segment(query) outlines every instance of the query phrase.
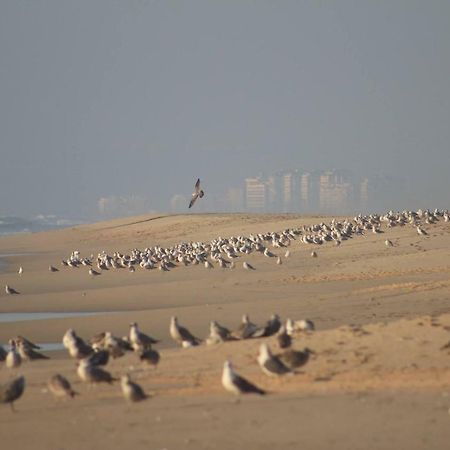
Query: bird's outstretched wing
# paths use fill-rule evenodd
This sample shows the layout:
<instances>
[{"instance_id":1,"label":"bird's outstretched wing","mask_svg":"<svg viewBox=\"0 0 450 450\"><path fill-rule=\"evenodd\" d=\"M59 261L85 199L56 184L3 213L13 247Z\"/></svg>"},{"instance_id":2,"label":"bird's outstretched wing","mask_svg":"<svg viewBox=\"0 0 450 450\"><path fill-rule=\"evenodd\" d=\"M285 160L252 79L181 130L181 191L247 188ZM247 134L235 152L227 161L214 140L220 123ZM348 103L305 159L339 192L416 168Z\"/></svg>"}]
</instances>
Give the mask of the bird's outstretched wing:
<instances>
[{"instance_id":1,"label":"bird's outstretched wing","mask_svg":"<svg viewBox=\"0 0 450 450\"><path fill-rule=\"evenodd\" d=\"M198 193L193 193L192 196L192 198L189 204L189 208L191 208L194 204L196 200L198 197Z\"/></svg>"},{"instance_id":2,"label":"bird's outstretched wing","mask_svg":"<svg viewBox=\"0 0 450 450\"><path fill-rule=\"evenodd\" d=\"M192 197L190 202L189 204L189 208L191 208L194 204L198 197L202 198L204 194L203 190L200 187L200 179L198 178L194 188L194 192L192 193Z\"/></svg>"}]
</instances>

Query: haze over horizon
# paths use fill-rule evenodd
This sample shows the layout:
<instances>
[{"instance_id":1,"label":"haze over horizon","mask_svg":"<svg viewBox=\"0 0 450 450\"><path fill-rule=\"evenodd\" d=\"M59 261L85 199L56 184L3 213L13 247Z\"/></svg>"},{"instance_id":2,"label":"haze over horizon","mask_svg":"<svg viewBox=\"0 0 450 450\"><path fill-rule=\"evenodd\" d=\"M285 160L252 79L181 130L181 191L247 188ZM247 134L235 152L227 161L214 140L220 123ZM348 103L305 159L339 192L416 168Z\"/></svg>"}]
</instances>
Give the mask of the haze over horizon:
<instances>
[{"instance_id":1,"label":"haze over horizon","mask_svg":"<svg viewBox=\"0 0 450 450\"><path fill-rule=\"evenodd\" d=\"M196 177L200 177L211 194L239 185L245 177L293 168L310 170L340 168L365 176L385 174L404 179L403 205L393 204L393 194L380 200L387 208L448 207L450 159L449 155L450 129L450 2L437 1L342 1L338 2L294 1L129 1L125 2L36 0L32 2L8 1L0 2L0 215L28 216L43 214L92 218L99 197L133 195L149 198L153 210L168 210L170 200L176 193L189 196Z\"/></svg>"}]
</instances>

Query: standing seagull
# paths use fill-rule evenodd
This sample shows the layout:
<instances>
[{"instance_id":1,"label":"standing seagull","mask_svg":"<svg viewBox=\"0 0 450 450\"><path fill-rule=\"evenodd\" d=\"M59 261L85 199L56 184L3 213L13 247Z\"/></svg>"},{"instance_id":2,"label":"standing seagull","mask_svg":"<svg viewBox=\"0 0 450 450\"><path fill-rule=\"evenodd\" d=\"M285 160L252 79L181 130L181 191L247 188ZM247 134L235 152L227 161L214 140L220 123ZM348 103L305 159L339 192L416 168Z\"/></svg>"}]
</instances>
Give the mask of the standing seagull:
<instances>
[{"instance_id":1,"label":"standing seagull","mask_svg":"<svg viewBox=\"0 0 450 450\"><path fill-rule=\"evenodd\" d=\"M288 373L292 372L290 368L285 365L280 359L272 354L267 344L261 344L260 348L260 352L257 359L260 366L263 372L270 376L279 376Z\"/></svg>"},{"instance_id":2,"label":"standing seagull","mask_svg":"<svg viewBox=\"0 0 450 450\"><path fill-rule=\"evenodd\" d=\"M36 351L31 347L27 345L24 341L20 341L16 343L19 353L23 361L31 361L39 359L50 359L48 356L43 354Z\"/></svg>"},{"instance_id":3,"label":"standing seagull","mask_svg":"<svg viewBox=\"0 0 450 450\"><path fill-rule=\"evenodd\" d=\"M10 349L6 357L6 367L11 369L19 367L21 365L22 359L20 355L17 351L16 349L16 345L14 340L9 340Z\"/></svg>"},{"instance_id":4,"label":"standing seagull","mask_svg":"<svg viewBox=\"0 0 450 450\"><path fill-rule=\"evenodd\" d=\"M234 372L233 367L231 362L227 360L224 364L223 372L222 377L222 384L225 389L230 392L237 395L242 394L257 393L255 394L264 395L265 391L259 388Z\"/></svg>"},{"instance_id":5,"label":"standing seagull","mask_svg":"<svg viewBox=\"0 0 450 450\"><path fill-rule=\"evenodd\" d=\"M82 381L92 383L98 383L105 382L110 384L117 379L113 377L110 373L96 366L91 364L88 360L82 359L79 364L77 371L78 376Z\"/></svg>"},{"instance_id":6,"label":"standing seagull","mask_svg":"<svg viewBox=\"0 0 450 450\"><path fill-rule=\"evenodd\" d=\"M131 380L128 374L121 377L121 386L122 392L126 400L130 402L136 402L144 400L148 398L148 395L142 390L141 386Z\"/></svg>"},{"instance_id":7,"label":"standing seagull","mask_svg":"<svg viewBox=\"0 0 450 450\"><path fill-rule=\"evenodd\" d=\"M24 392L25 386L25 379L23 375L19 377L14 379L0 386L0 403L10 403L11 410L15 412L13 402L20 398Z\"/></svg>"},{"instance_id":8,"label":"standing seagull","mask_svg":"<svg viewBox=\"0 0 450 450\"><path fill-rule=\"evenodd\" d=\"M60 374L56 374L49 379L47 384L49 390L56 398L61 397L69 397L73 398L75 395L79 394L73 390L68 380Z\"/></svg>"},{"instance_id":9,"label":"standing seagull","mask_svg":"<svg viewBox=\"0 0 450 450\"><path fill-rule=\"evenodd\" d=\"M8 285L5 285L5 290L6 294L11 295L15 294L19 294L20 293L13 288Z\"/></svg>"},{"instance_id":10,"label":"standing seagull","mask_svg":"<svg viewBox=\"0 0 450 450\"><path fill-rule=\"evenodd\" d=\"M132 346L135 351L143 351L147 349L150 349L152 344L155 344L159 342L158 340L141 332L138 328L137 322L133 322L130 324L129 339Z\"/></svg>"},{"instance_id":11,"label":"standing seagull","mask_svg":"<svg viewBox=\"0 0 450 450\"><path fill-rule=\"evenodd\" d=\"M197 199L197 198L201 198L204 196L204 192L200 187L200 179L198 179L195 185L195 188L193 194L192 192L192 197L189 206L190 209L194 204Z\"/></svg>"},{"instance_id":12,"label":"standing seagull","mask_svg":"<svg viewBox=\"0 0 450 450\"><path fill-rule=\"evenodd\" d=\"M141 361L154 366L155 370L158 364L160 359L160 355L157 351L150 348L148 348L148 349L140 353L139 357Z\"/></svg>"},{"instance_id":13,"label":"standing seagull","mask_svg":"<svg viewBox=\"0 0 450 450\"><path fill-rule=\"evenodd\" d=\"M179 343L184 347L189 347L199 345L201 341L200 339L192 335L186 328L179 325L178 322L177 317L173 316L172 315L170 325L170 334L173 339L174 340Z\"/></svg>"}]
</instances>

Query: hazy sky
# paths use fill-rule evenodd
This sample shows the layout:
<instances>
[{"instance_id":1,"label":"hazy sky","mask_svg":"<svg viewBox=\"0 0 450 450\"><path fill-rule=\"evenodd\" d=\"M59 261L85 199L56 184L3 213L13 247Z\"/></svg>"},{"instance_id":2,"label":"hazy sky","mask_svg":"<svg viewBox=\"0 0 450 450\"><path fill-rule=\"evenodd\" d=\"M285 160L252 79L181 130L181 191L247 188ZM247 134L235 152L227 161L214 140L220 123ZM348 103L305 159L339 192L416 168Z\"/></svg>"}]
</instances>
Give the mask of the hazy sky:
<instances>
[{"instance_id":1,"label":"hazy sky","mask_svg":"<svg viewBox=\"0 0 450 450\"><path fill-rule=\"evenodd\" d=\"M79 218L91 212L100 196L137 194L151 198L154 209L167 210L172 194L189 193L197 176L202 177L208 192L218 192L226 186L236 185L246 176L292 168L347 168L362 174L384 173L401 175L408 183L405 207L450 207L450 2L414 0L296 1L198 1L0 0L0 215L60 214Z\"/></svg>"}]
</instances>

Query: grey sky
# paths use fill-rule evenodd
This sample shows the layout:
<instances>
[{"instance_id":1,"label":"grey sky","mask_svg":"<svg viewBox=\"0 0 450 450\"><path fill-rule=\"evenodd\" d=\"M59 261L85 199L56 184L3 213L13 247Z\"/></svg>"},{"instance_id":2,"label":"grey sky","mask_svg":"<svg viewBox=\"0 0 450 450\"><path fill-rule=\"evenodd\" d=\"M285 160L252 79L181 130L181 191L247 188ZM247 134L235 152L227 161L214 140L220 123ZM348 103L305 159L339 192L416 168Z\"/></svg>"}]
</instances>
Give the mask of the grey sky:
<instances>
[{"instance_id":1,"label":"grey sky","mask_svg":"<svg viewBox=\"0 0 450 450\"><path fill-rule=\"evenodd\" d=\"M136 194L150 197L155 209L167 210L170 197L177 192L189 194L196 177L200 176L211 193L237 184L246 176L289 168L347 168L363 174L384 173L401 175L408 182L405 207L448 207L450 156L450 1L228 1L128 1L0 0L0 214L28 215L50 213L80 217L91 213L99 196Z\"/></svg>"}]
</instances>

